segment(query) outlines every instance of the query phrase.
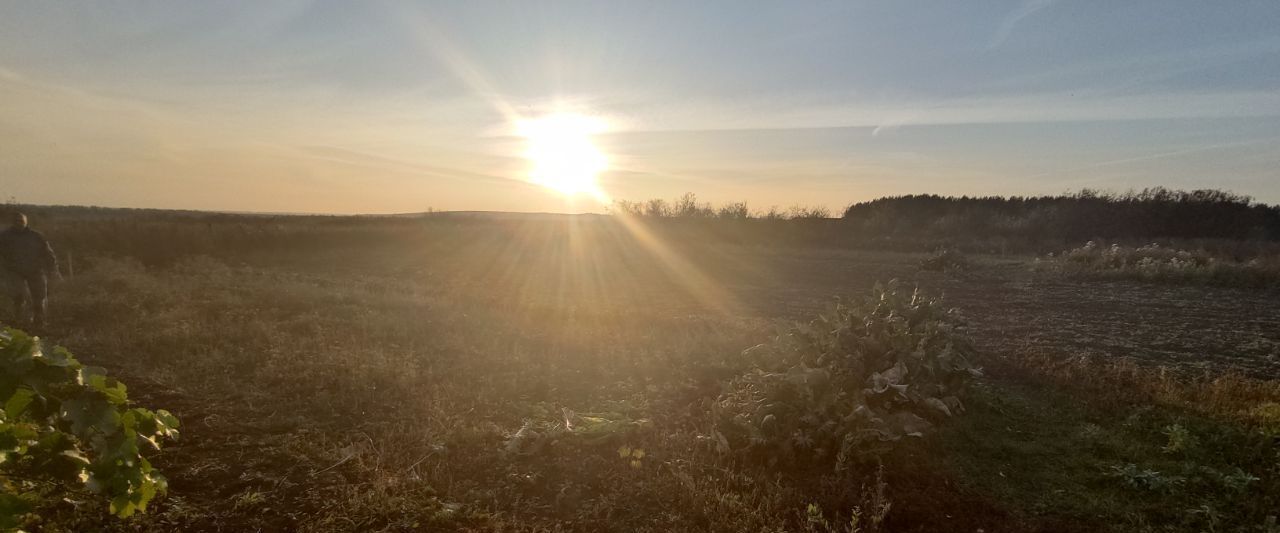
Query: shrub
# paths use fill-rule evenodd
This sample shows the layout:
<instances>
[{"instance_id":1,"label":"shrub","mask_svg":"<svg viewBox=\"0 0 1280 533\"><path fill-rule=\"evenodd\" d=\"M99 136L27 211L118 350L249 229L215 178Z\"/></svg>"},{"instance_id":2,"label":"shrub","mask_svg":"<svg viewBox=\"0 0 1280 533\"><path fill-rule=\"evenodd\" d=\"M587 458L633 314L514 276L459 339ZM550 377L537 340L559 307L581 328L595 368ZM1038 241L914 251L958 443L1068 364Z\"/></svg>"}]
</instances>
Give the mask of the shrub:
<instances>
[{"instance_id":1,"label":"shrub","mask_svg":"<svg viewBox=\"0 0 1280 533\"><path fill-rule=\"evenodd\" d=\"M723 205L716 210L716 217L723 219L733 219L738 220L751 218L751 214L746 202L735 202Z\"/></svg>"},{"instance_id":2,"label":"shrub","mask_svg":"<svg viewBox=\"0 0 1280 533\"><path fill-rule=\"evenodd\" d=\"M38 339L15 329L0 332L0 429L0 531L21 527L26 516L47 497L81 489L108 498L110 512L122 518L144 510L150 501L166 489L166 479L142 456L142 449L158 450L163 439L177 437L178 420L166 411L129 406L125 385L105 375L103 370L82 365L62 346L45 352Z\"/></svg>"},{"instance_id":3,"label":"shrub","mask_svg":"<svg viewBox=\"0 0 1280 533\"><path fill-rule=\"evenodd\" d=\"M852 459L881 451L904 437L924 435L936 422L964 411L959 397L970 378L980 373L970 362L974 348L963 332L957 312L915 290L906 290L893 280L885 286L876 285L869 298L851 304L837 303L832 311L807 324L796 325L765 344L748 349L742 355L749 370L731 379L714 407L716 436L721 452L753 454L771 463L780 461L834 464L840 470Z\"/></svg>"},{"instance_id":4,"label":"shrub","mask_svg":"<svg viewBox=\"0 0 1280 533\"><path fill-rule=\"evenodd\" d=\"M823 219L832 217L829 209L824 206L810 206L794 205L788 209L788 218L793 219Z\"/></svg>"}]
</instances>

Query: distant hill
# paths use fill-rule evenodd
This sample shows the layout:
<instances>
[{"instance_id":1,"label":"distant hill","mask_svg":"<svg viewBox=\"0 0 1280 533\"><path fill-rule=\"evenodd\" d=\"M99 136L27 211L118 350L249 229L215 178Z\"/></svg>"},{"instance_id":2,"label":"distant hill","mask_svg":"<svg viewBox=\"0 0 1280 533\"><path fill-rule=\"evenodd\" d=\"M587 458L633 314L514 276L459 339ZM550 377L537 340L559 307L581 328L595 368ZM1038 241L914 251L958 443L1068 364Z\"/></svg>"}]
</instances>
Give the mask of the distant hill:
<instances>
[{"instance_id":1,"label":"distant hill","mask_svg":"<svg viewBox=\"0 0 1280 533\"><path fill-rule=\"evenodd\" d=\"M4 210L18 210L31 214L48 215L80 219L138 217L171 219L266 218L314 219L357 218L373 219L388 218L463 218L467 219L512 221L523 220L553 220L576 217L602 217L607 215L588 213L577 214L534 212L469 211L438 211L384 214L364 214L344 215L320 213L310 213L196 210L151 208L107 207L92 206L8 204Z\"/></svg>"}]
</instances>

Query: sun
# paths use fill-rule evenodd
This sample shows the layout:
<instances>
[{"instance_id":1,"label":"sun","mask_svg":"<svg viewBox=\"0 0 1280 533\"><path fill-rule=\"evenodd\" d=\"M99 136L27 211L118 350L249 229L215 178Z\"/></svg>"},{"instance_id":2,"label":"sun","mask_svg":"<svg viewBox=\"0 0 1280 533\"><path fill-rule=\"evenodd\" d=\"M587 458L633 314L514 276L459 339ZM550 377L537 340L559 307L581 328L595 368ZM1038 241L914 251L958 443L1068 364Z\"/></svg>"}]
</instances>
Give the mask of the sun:
<instances>
[{"instance_id":1,"label":"sun","mask_svg":"<svg viewBox=\"0 0 1280 533\"><path fill-rule=\"evenodd\" d=\"M517 133L526 139L527 147L525 155L530 164L529 176L531 181L568 196L584 193L598 197L602 196L597 180L598 175L607 168L607 157L591 142L591 136L604 131L604 122L599 119L583 115L563 113L517 122Z\"/></svg>"}]
</instances>

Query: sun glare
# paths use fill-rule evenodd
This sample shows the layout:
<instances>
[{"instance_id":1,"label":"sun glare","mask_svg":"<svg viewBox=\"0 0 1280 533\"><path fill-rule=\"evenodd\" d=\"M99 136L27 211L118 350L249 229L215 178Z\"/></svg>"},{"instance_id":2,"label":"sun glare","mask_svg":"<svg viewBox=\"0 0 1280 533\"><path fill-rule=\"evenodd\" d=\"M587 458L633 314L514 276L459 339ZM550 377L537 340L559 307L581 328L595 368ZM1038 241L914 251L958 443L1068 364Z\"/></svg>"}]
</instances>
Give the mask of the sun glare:
<instances>
[{"instance_id":1,"label":"sun glare","mask_svg":"<svg viewBox=\"0 0 1280 533\"><path fill-rule=\"evenodd\" d=\"M601 198L602 193L597 182L597 175L607 168L607 158L591 141L591 135L604 132L604 124L601 120L587 116L572 114L555 114L535 119L520 121L517 126L517 133L528 141L525 156L530 162L530 180L568 196L585 192Z\"/></svg>"}]
</instances>

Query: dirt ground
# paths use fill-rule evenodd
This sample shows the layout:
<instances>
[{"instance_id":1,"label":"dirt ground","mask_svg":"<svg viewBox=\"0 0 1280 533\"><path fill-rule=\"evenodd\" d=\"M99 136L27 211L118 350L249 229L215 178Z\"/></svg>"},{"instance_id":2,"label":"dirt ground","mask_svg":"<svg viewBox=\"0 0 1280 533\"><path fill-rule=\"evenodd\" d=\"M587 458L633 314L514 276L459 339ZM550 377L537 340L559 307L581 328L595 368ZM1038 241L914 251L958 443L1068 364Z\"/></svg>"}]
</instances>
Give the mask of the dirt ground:
<instances>
[{"instance_id":1,"label":"dirt ground","mask_svg":"<svg viewBox=\"0 0 1280 533\"><path fill-rule=\"evenodd\" d=\"M944 296L948 302L962 310L984 350L1011 354L1027 348L1068 356L1129 357L1145 364L1164 365L1192 372L1237 372L1261 379L1280 379L1280 291L1222 287L1184 286L1126 281L1074 280L1032 271L1030 258L977 257L973 270L956 273L925 272L916 268L923 255L829 250L788 255L741 250L740 262L755 265L755 270L728 277L732 292L741 295L760 316L803 319L822 309L835 295L860 295L874 282L898 278Z\"/></svg>"}]
</instances>

